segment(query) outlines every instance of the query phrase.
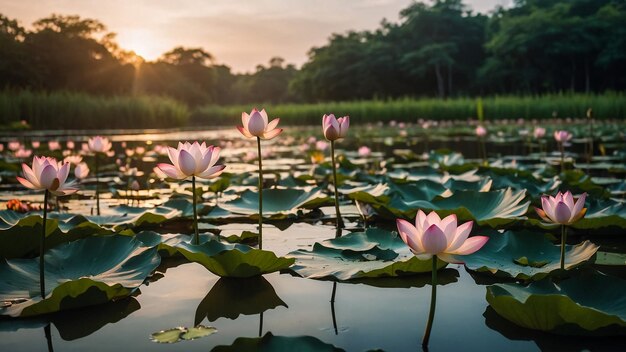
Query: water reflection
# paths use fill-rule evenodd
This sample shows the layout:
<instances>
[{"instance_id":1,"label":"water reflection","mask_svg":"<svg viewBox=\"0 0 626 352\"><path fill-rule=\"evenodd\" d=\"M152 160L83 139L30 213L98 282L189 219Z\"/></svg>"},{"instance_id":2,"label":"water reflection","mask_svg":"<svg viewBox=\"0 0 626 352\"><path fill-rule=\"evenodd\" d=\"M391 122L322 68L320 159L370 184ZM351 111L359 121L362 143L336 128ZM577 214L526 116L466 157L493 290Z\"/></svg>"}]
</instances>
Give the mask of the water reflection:
<instances>
[{"instance_id":1,"label":"water reflection","mask_svg":"<svg viewBox=\"0 0 626 352\"><path fill-rule=\"evenodd\" d=\"M488 307L483 314L486 326L498 332L505 337L510 340L533 341L541 351L623 351L626 344L626 336L623 336L624 332L622 331L620 336L616 336L609 338L605 337L573 336L567 336L552 334L525 328L516 325L510 322L496 313L491 307Z\"/></svg>"},{"instance_id":2,"label":"water reflection","mask_svg":"<svg viewBox=\"0 0 626 352\"><path fill-rule=\"evenodd\" d=\"M240 315L250 315L261 314L260 321L260 330L262 330L263 319L262 312L282 306L288 308L287 304L279 297L271 284L262 276L243 279L239 278L220 278L211 289L197 307L195 317L195 325L199 324L206 318L211 322L223 317L234 320Z\"/></svg>"},{"instance_id":3,"label":"water reflection","mask_svg":"<svg viewBox=\"0 0 626 352\"><path fill-rule=\"evenodd\" d=\"M337 286L337 282L333 282L333 286L330 303L331 305L331 311L333 326L335 334L336 335L338 335L338 331L336 319L335 308L335 301Z\"/></svg>"},{"instance_id":4,"label":"water reflection","mask_svg":"<svg viewBox=\"0 0 626 352\"><path fill-rule=\"evenodd\" d=\"M248 352L257 351L291 351L306 352L311 351L332 352L345 351L330 344L327 344L317 338L310 336L299 336L295 337L275 336L269 331L263 337L253 338L240 337L235 340L231 346L217 346L210 351L215 352L239 352L244 351Z\"/></svg>"},{"instance_id":5,"label":"water reflection","mask_svg":"<svg viewBox=\"0 0 626 352\"><path fill-rule=\"evenodd\" d=\"M59 313L54 315L50 321L54 324L63 340L68 341L76 340L90 335L108 324L114 324L124 319L134 312L139 310L141 306L133 296L125 299L120 300L101 305L88 307L84 309L70 310Z\"/></svg>"},{"instance_id":6,"label":"water reflection","mask_svg":"<svg viewBox=\"0 0 626 352\"><path fill-rule=\"evenodd\" d=\"M116 323L125 318L134 312L140 309L140 303L133 297L129 297L117 301L104 304L77 309L67 310L49 315L30 318L8 318L4 317L0 318L0 331L16 331L20 329L34 329L43 327L46 332L46 338L50 341L49 335L50 325L54 324L63 340L68 341L76 340L90 335L99 330L108 324Z\"/></svg>"},{"instance_id":7,"label":"water reflection","mask_svg":"<svg viewBox=\"0 0 626 352\"><path fill-rule=\"evenodd\" d=\"M381 288L420 288L431 284L432 280L430 273L425 273L423 274L391 277L369 278L356 279L347 281L344 283L359 284L363 284L369 286ZM437 273L437 282L439 286L446 285L457 282L460 275L458 270L450 268L439 269Z\"/></svg>"},{"instance_id":8,"label":"water reflection","mask_svg":"<svg viewBox=\"0 0 626 352\"><path fill-rule=\"evenodd\" d=\"M50 328L50 324L48 324L44 327L44 331L47 342L47 347L49 352L53 352L54 351L53 346L51 332Z\"/></svg>"}]
</instances>

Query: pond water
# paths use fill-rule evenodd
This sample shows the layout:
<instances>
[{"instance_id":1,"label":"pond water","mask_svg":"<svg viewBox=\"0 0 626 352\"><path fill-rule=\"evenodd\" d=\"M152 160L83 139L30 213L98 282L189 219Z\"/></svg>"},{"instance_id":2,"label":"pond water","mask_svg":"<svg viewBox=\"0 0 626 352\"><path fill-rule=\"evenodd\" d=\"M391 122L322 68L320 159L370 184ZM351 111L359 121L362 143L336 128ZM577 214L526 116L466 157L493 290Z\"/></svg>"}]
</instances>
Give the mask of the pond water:
<instances>
[{"instance_id":1,"label":"pond water","mask_svg":"<svg viewBox=\"0 0 626 352\"><path fill-rule=\"evenodd\" d=\"M208 351L218 346L231 346L237 338L263 336L270 333L276 336L309 336L347 351L399 351L420 350L430 302L430 273L397 278L384 278L358 282L340 282L306 279L286 273L273 273L254 279L220 279L200 265L170 258L164 260L148 284L141 287L139 295L116 302L32 319L0 319L0 351L12 352L49 350L66 351ZM618 351L626 346L624 337L599 338L565 337L521 328L498 316L487 304L485 286L494 282L490 276L469 272L463 265L450 265L439 273L437 308L430 343L431 351L480 351L597 350ZM179 140L203 140L224 146L222 159L232 173L250 172L250 179L232 187L238 192L245 189L255 189L255 161L244 160L255 145L241 140L237 132L229 129L210 132L182 131L140 133L121 131L113 137L119 155L123 154L119 143L123 141L132 146L162 143L172 145ZM386 131L364 143L348 139L340 148L354 152L361 145L368 145L375 154L354 161L364 167L380 168L379 163L395 158L395 167L411 165L398 161L398 151L410 151L417 155L425 150L446 147L463 153L466 158L478 157L475 137L468 136L432 138L425 147L423 138L389 139L394 131ZM264 226L264 248L282 256L296 249L311 249L314 243L334 237L333 207L322 207L322 216L284 224L268 221ZM298 149L302 139L317 129L303 129L292 137L299 145L288 146L268 142L267 172L285 176L299 172L308 173L312 167L305 153ZM166 189L157 189L158 182L149 181L149 174L156 161L154 156L144 155L129 162L147 174L141 179L144 185L154 185L150 191L143 190L149 196L134 203L146 207L166 201L174 193L189 194L189 184L173 184ZM171 344L157 344L150 339L152 333L181 326L192 327L198 324L215 327L218 332L203 338ZM514 135L512 139L490 140L488 146L492 160L518 159L523 164L527 147L524 140ZM230 221L226 218L219 221L203 220L203 230L239 233L244 230L255 231L254 220ZM4 202L14 197L40 202L41 195L25 191L13 183L7 182L0 198ZM345 233L362 229L363 224L354 206L345 201L341 212L348 221ZM63 203L68 213L93 213L93 199L74 198ZM109 190L124 188L125 179L113 166L105 170L109 177ZM103 196L103 208L128 202L109 193ZM626 251L624 243L599 240L599 244L618 251ZM370 225L393 230L394 221L379 219ZM599 167L594 173L599 177L619 177L619 170L612 174ZM31 134L19 140L48 139L50 134ZM79 132L62 135L77 141L85 137ZM87 180L85 195L93 193L93 180ZM207 205L215 205L215 196L207 193L205 199ZM235 193L222 195L221 203L237 197ZM576 143L572 150L581 152L583 146ZM527 167L537 169L536 161L530 161ZM613 165L621 165L622 160L612 159ZM624 147L621 142L612 147L617 150ZM5 136L3 141L7 142L15 137ZM625 271L619 268L618 274L623 276Z\"/></svg>"}]
</instances>

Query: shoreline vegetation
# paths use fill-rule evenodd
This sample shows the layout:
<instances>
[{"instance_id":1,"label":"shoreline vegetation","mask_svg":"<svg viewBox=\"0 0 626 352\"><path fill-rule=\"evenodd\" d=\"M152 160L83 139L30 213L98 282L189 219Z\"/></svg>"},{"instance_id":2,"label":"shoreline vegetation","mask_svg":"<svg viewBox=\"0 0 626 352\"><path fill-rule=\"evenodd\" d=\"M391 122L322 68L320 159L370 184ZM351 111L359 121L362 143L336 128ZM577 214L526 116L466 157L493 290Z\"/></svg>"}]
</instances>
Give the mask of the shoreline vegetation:
<instances>
[{"instance_id":1,"label":"shoreline vegetation","mask_svg":"<svg viewBox=\"0 0 626 352\"><path fill-rule=\"evenodd\" d=\"M271 104L261 104L285 125L317 125L323 114L332 112L341 115L349 115L363 122L415 122L420 119L427 120L460 120L477 119L477 105L482 105L485 120L515 119L540 120L555 118L585 118L587 109L592 108L597 119L626 119L626 94L619 92L608 92L601 94L578 94L568 93L531 96L494 96L479 98L463 97L447 99L427 98L408 98L388 100L369 100L338 102ZM181 128L195 126L228 126L236 124L239 120L241 111L245 111L252 104L238 105L208 105L192 107L170 98L154 96L118 96L108 97L68 92L38 92L27 90L0 90L0 130L28 129L33 130L82 129L88 130L103 129L161 128Z\"/></svg>"}]
</instances>

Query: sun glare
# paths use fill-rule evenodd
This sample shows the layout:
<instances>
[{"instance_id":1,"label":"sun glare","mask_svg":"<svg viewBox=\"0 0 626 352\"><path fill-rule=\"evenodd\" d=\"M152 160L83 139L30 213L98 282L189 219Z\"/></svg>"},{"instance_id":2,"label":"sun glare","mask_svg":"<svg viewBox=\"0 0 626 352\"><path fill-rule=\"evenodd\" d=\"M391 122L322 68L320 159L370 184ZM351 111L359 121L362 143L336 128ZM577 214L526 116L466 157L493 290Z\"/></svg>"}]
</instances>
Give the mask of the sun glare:
<instances>
[{"instance_id":1,"label":"sun glare","mask_svg":"<svg viewBox=\"0 0 626 352\"><path fill-rule=\"evenodd\" d=\"M154 39L149 31L139 30L135 30L124 33L120 33L118 36L119 45L126 50L133 51L144 59L150 61L156 60L161 55L163 50L158 47L158 42Z\"/></svg>"}]
</instances>

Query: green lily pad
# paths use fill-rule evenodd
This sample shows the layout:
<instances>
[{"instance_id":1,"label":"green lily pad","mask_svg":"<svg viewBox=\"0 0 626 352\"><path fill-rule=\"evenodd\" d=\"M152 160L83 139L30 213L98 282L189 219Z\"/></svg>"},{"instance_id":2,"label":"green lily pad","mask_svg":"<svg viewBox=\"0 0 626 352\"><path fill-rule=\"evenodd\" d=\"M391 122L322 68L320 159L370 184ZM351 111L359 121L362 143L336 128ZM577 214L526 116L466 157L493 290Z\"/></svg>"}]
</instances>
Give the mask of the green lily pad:
<instances>
[{"instance_id":1,"label":"green lily pad","mask_svg":"<svg viewBox=\"0 0 626 352\"><path fill-rule=\"evenodd\" d=\"M42 217L38 215L30 215L26 217L22 217L11 211L0 211L0 258L20 258L38 256L43 223ZM47 220L46 225L46 248L53 248L60 244L95 235L109 235L114 233L112 231L101 227L89 221L84 216L76 215L57 220L53 218Z\"/></svg>"},{"instance_id":2,"label":"green lily pad","mask_svg":"<svg viewBox=\"0 0 626 352\"><path fill-rule=\"evenodd\" d=\"M261 275L286 269L294 263L294 259L290 258L278 257L270 251L255 249L249 246L238 244L223 244L214 240L195 245L185 242L181 242L175 246L177 251L190 261L198 263L202 265L217 276L226 277L246 278Z\"/></svg>"},{"instance_id":3,"label":"green lily pad","mask_svg":"<svg viewBox=\"0 0 626 352\"><path fill-rule=\"evenodd\" d=\"M501 234L497 233L486 234L490 239L478 252L463 257L467 268L474 271L491 273L498 276L509 277L524 280L539 280L560 269L560 245L555 245L550 242L543 233L532 232L524 230L519 232L507 231ZM566 245L565 269L570 270L592 259L599 247L588 241L575 245Z\"/></svg>"},{"instance_id":4,"label":"green lily pad","mask_svg":"<svg viewBox=\"0 0 626 352\"><path fill-rule=\"evenodd\" d=\"M493 227L499 227L525 218L530 202L524 200L526 195L524 190L516 191L506 189L488 192L466 191L457 191L447 198L437 197L431 201L419 199L410 201L402 199L398 196L394 197L388 202L384 202L378 199L363 197L359 200L370 204L380 216L391 219L401 218L414 219L418 209L426 211L435 210L439 215L444 216L455 213L461 221L474 220L480 225L485 225Z\"/></svg>"},{"instance_id":5,"label":"green lily pad","mask_svg":"<svg viewBox=\"0 0 626 352\"><path fill-rule=\"evenodd\" d=\"M298 275L306 278L319 279L350 280L364 278L389 277L407 275L418 273L430 272L432 268L431 260L420 260L411 253L408 247L395 232L389 232L381 229L369 228L365 232L353 233L337 238L314 244L312 251L302 250L293 251L287 255L296 259L296 264L289 269ZM447 263L439 260L438 268L446 267Z\"/></svg>"},{"instance_id":6,"label":"green lily pad","mask_svg":"<svg viewBox=\"0 0 626 352\"><path fill-rule=\"evenodd\" d=\"M315 337L307 336L292 337L274 336L270 331L261 338L238 338L229 346L217 346L210 351L215 352L266 352L287 351L310 352L340 352L344 350L323 342Z\"/></svg>"},{"instance_id":7,"label":"green lily pad","mask_svg":"<svg viewBox=\"0 0 626 352\"><path fill-rule=\"evenodd\" d=\"M596 272L580 272L570 278L557 283L549 279L533 282L527 287L516 284L496 284L487 287L487 300L492 308L500 315L513 323L526 328L559 334L578 335L604 335L625 334L626 327L626 281Z\"/></svg>"},{"instance_id":8,"label":"green lily pad","mask_svg":"<svg viewBox=\"0 0 626 352\"><path fill-rule=\"evenodd\" d=\"M239 315L255 315L280 306L288 307L286 303L277 295L275 290L271 284L262 276L253 277L244 279L236 278L220 278L197 307L195 317L195 324L199 325L206 317L211 323L222 317L235 320Z\"/></svg>"},{"instance_id":9,"label":"green lily pad","mask_svg":"<svg viewBox=\"0 0 626 352\"><path fill-rule=\"evenodd\" d=\"M0 275L3 279L0 283L0 302L5 302L5 306L0 308L0 315L19 316L32 316L103 303L129 295L136 290L160 263L160 258L157 253L157 249L144 247L141 242L126 236L108 236L104 237L93 237L60 245L47 251L44 256L45 266L46 290L45 300L39 296L39 258L27 259L13 259L0 262Z\"/></svg>"},{"instance_id":10,"label":"green lily pad","mask_svg":"<svg viewBox=\"0 0 626 352\"><path fill-rule=\"evenodd\" d=\"M151 337L154 342L168 344L177 342L181 340L181 335L186 332L186 328L182 327L178 327L170 329L164 330L152 334Z\"/></svg>"},{"instance_id":11,"label":"green lily pad","mask_svg":"<svg viewBox=\"0 0 626 352\"><path fill-rule=\"evenodd\" d=\"M310 191L295 189L263 189L263 217L267 216L272 217L276 216L295 215L298 209L305 208L309 209L316 208L321 206L334 204L330 198L323 194L320 188L316 188ZM247 216L258 215L258 193L255 191L246 190L237 199L226 202L220 207L234 214L247 215Z\"/></svg>"},{"instance_id":12,"label":"green lily pad","mask_svg":"<svg viewBox=\"0 0 626 352\"><path fill-rule=\"evenodd\" d=\"M259 236L259 234L254 232L248 231L242 231L239 235L233 234L224 238L227 242L232 243L240 243L250 245L254 245L258 244Z\"/></svg>"},{"instance_id":13,"label":"green lily pad","mask_svg":"<svg viewBox=\"0 0 626 352\"><path fill-rule=\"evenodd\" d=\"M619 253L603 252L597 251L596 257L595 264L601 265L614 266L626 266L626 253Z\"/></svg>"},{"instance_id":14,"label":"green lily pad","mask_svg":"<svg viewBox=\"0 0 626 352\"><path fill-rule=\"evenodd\" d=\"M184 341L193 340L211 335L219 331L213 327L207 327L202 325L198 325L191 328L182 327L178 327L170 329L164 330L151 334L151 340L157 343L168 344L176 343L180 341Z\"/></svg>"},{"instance_id":15,"label":"green lily pad","mask_svg":"<svg viewBox=\"0 0 626 352\"><path fill-rule=\"evenodd\" d=\"M487 174L493 181L492 188L497 189L511 188L517 190L525 190L532 198L537 198L544 194L553 194L561 183L556 176L546 181L542 181L537 179L531 175L524 176L517 173L515 174L505 174L501 172L495 172L494 170L490 170Z\"/></svg>"}]
</instances>

